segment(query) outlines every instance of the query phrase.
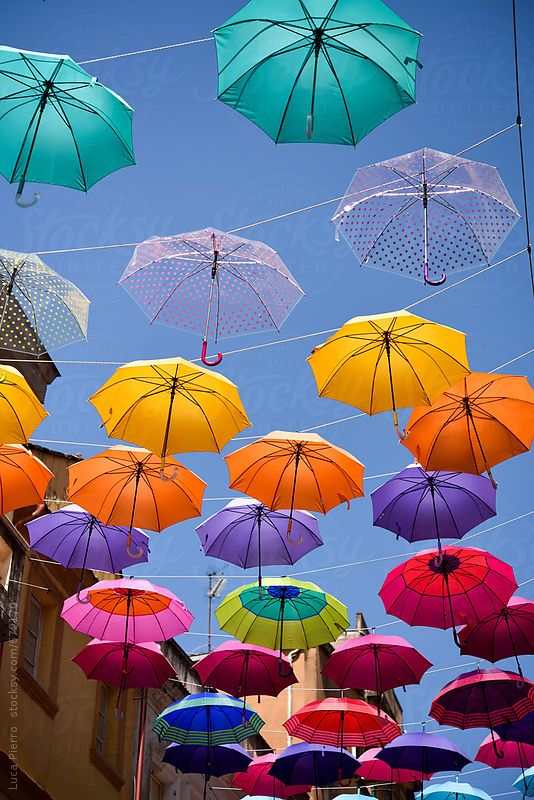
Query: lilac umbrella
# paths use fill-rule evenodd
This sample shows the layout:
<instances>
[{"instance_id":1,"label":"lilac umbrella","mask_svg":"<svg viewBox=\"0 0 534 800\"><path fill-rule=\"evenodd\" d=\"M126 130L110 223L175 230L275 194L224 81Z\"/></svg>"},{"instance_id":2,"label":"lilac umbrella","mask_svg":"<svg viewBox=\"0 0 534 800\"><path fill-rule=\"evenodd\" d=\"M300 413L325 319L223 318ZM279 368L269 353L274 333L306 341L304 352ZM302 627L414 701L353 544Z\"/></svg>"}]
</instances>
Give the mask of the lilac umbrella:
<instances>
[{"instance_id":1,"label":"lilac umbrella","mask_svg":"<svg viewBox=\"0 0 534 800\"><path fill-rule=\"evenodd\" d=\"M441 539L448 538L460 539L470 530L496 514L496 491L488 478L478 475L446 471L427 472L417 463L406 468L371 494L373 509L373 524L391 531L409 542L436 539L441 554Z\"/></svg>"},{"instance_id":2,"label":"lilac umbrella","mask_svg":"<svg viewBox=\"0 0 534 800\"><path fill-rule=\"evenodd\" d=\"M233 501L199 525L196 529L206 555L232 563L243 568L258 567L258 582L261 588L261 567L267 565L292 565L306 554L322 545L323 541L320 535L316 518L307 511L270 510L257 500L250 498L231 500ZM287 531L290 519L292 519L291 533Z\"/></svg>"},{"instance_id":3,"label":"lilac umbrella","mask_svg":"<svg viewBox=\"0 0 534 800\"><path fill-rule=\"evenodd\" d=\"M323 786L346 779L350 781L360 764L358 760L345 750L325 745L310 743L299 743L288 747L277 756L268 774L277 778L287 785L308 785Z\"/></svg>"},{"instance_id":4,"label":"lilac umbrella","mask_svg":"<svg viewBox=\"0 0 534 800\"><path fill-rule=\"evenodd\" d=\"M27 522L30 540L30 547L40 553L54 559L66 567L80 568L81 572L78 590L78 600L85 570L92 569L115 573L135 563L148 561L149 539L140 529L133 528L131 532L131 544L127 546L130 530L127 526L104 525L95 517L77 505L70 504L61 509Z\"/></svg>"}]
</instances>

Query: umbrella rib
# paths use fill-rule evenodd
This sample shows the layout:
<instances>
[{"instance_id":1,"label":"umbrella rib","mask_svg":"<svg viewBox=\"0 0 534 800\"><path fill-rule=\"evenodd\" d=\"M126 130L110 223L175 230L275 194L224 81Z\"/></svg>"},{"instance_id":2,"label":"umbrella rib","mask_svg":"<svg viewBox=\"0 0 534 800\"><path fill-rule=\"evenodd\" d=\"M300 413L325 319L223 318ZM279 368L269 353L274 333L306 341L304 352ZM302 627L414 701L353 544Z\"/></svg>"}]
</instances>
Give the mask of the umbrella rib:
<instances>
[{"instance_id":1,"label":"umbrella rib","mask_svg":"<svg viewBox=\"0 0 534 800\"><path fill-rule=\"evenodd\" d=\"M347 101L341 82L337 73L331 57L326 46L321 41L321 50L325 59L327 62L334 77L342 99L345 112L349 126L353 146L356 146L356 140L353 125Z\"/></svg>"},{"instance_id":2,"label":"umbrella rib","mask_svg":"<svg viewBox=\"0 0 534 800\"><path fill-rule=\"evenodd\" d=\"M434 194L431 198L435 203L442 206L459 217L470 231L484 257L486 264L489 260L489 256L486 252L479 238L472 225L464 214L441 195L438 197Z\"/></svg>"},{"instance_id":3,"label":"umbrella rib","mask_svg":"<svg viewBox=\"0 0 534 800\"><path fill-rule=\"evenodd\" d=\"M309 47L308 51L305 56L301 66L296 76L286 101L277 134L274 142L278 144L294 94L295 90L307 64L314 51L313 42ZM308 42L304 45L300 45L294 49L299 49L305 46L308 46ZM263 63L261 61L253 70L254 70ZM278 54L274 53L273 57ZM268 59L264 59L265 62Z\"/></svg>"},{"instance_id":4,"label":"umbrella rib","mask_svg":"<svg viewBox=\"0 0 534 800\"><path fill-rule=\"evenodd\" d=\"M277 331L281 330L280 329L270 311L266 303L259 292L254 286L241 272L236 264L233 264L232 266L235 273L226 266L225 265L225 270L239 279L249 286L249 287L256 296L260 303L264 308L272 322Z\"/></svg>"}]
</instances>

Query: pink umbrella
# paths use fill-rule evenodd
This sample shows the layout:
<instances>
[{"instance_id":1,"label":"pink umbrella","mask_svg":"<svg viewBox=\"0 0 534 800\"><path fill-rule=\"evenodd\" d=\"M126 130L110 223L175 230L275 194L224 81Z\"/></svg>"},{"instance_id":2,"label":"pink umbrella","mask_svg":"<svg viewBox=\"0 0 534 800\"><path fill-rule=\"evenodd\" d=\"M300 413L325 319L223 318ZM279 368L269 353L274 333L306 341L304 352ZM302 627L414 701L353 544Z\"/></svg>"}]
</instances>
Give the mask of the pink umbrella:
<instances>
[{"instance_id":1,"label":"pink umbrella","mask_svg":"<svg viewBox=\"0 0 534 800\"><path fill-rule=\"evenodd\" d=\"M88 679L98 680L110 685L118 686L124 689L149 687L160 688L167 680L175 675L175 670L168 660L163 654L159 645L153 642L131 644L93 639L72 659L83 671ZM127 671L123 672L123 664L125 660Z\"/></svg>"},{"instance_id":2,"label":"pink umbrella","mask_svg":"<svg viewBox=\"0 0 534 800\"><path fill-rule=\"evenodd\" d=\"M79 593L80 600L76 594L65 601L61 616L73 629L87 634L98 639L132 643L141 643L149 641L164 641L187 631L194 618L184 604L168 589L152 584L147 580L123 579L99 582Z\"/></svg>"},{"instance_id":3,"label":"pink umbrella","mask_svg":"<svg viewBox=\"0 0 534 800\"><path fill-rule=\"evenodd\" d=\"M370 634L346 641L337 646L322 670L322 674L330 678L341 688L367 689L377 692L379 699L383 692L400 686L419 683L423 675L432 665L428 660L406 641L400 637L374 634Z\"/></svg>"},{"instance_id":4,"label":"pink umbrella","mask_svg":"<svg viewBox=\"0 0 534 800\"><path fill-rule=\"evenodd\" d=\"M273 752L266 755L254 758L245 772L236 772L232 781L232 786L239 788L251 796L270 798L280 798L284 799L297 794L307 793L311 786L287 785L269 773L277 757Z\"/></svg>"},{"instance_id":5,"label":"pink umbrella","mask_svg":"<svg viewBox=\"0 0 534 800\"><path fill-rule=\"evenodd\" d=\"M476 761L481 762L495 769L500 768L518 768L525 769L534 763L534 745L512 741L503 741L496 733L488 735L481 744L475 757ZM500 752L495 753L494 742L498 745Z\"/></svg>"},{"instance_id":6,"label":"pink umbrella","mask_svg":"<svg viewBox=\"0 0 534 800\"><path fill-rule=\"evenodd\" d=\"M378 758L378 754L382 752L382 748L371 748L357 757L360 764L355 774L364 780L369 781L383 781L397 784L404 783L418 782L422 780L429 780L432 774L430 773L421 775L420 771L401 768L395 768Z\"/></svg>"}]
</instances>

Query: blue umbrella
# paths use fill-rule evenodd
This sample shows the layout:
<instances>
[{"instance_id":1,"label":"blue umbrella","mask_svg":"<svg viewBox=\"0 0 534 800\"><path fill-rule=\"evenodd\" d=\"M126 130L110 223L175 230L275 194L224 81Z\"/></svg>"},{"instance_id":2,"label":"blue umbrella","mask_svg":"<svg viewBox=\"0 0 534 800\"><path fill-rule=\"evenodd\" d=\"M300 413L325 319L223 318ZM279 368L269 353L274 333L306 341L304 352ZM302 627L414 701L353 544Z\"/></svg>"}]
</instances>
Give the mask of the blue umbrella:
<instances>
[{"instance_id":1,"label":"blue umbrella","mask_svg":"<svg viewBox=\"0 0 534 800\"><path fill-rule=\"evenodd\" d=\"M211 776L218 777L235 772L246 770L252 758L243 747L237 744L218 745L210 747L202 745L185 745L173 743L166 748L162 761L170 764L183 773L194 773L203 775L207 778Z\"/></svg>"},{"instance_id":2,"label":"blue umbrella","mask_svg":"<svg viewBox=\"0 0 534 800\"><path fill-rule=\"evenodd\" d=\"M349 752L331 746L308 743L299 743L288 747L280 753L274 762L269 773L287 785L308 785L323 786L346 779L350 781L360 764Z\"/></svg>"},{"instance_id":3,"label":"blue umbrella","mask_svg":"<svg viewBox=\"0 0 534 800\"><path fill-rule=\"evenodd\" d=\"M472 787L469 783L462 783L455 781L448 781L441 784L434 785L427 789L425 796L427 799L432 798L432 800L493 800L487 793L480 789ZM422 793L417 793L415 796L417 800L422 799Z\"/></svg>"},{"instance_id":4,"label":"blue umbrella","mask_svg":"<svg viewBox=\"0 0 534 800\"><path fill-rule=\"evenodd\" d=\"M258 733L265 723L248 705L243 706L242 701L232 696L213 693L200 693L188 696L171 704L156 718L153 728L160 740L171 741L179 744L212 746L225 744L238 743Z\"/></svg>"},{"instance_id":5,"label":"blue umbrella","mask_svg":"<svg viewBox=\"0 0 534 800\"><path fill-rule=\"evenodd\" d=\"M534 766L533 766L523 772L521 776L514 782L513 786L519 790L524 796L530 797L534 797Z\"/></svg>"}]
</instances>

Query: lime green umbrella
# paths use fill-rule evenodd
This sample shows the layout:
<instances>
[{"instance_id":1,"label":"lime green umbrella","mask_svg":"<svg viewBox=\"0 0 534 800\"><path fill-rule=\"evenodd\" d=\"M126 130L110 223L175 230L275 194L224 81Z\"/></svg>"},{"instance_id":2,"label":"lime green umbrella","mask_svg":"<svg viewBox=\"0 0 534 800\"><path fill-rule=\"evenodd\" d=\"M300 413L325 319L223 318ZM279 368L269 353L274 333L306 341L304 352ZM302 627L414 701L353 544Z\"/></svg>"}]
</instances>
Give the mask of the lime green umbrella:
<instances>
[{"instance_id":1,"label":"lime green umbrella","mask_svg":"<svg viewBox=\"0 0 534 800\"><path fill-rule=\"evenodd\" d=\"M261 588L258 583L249 584L233 591L224 599L215 612L221 628L241 641L276 649L280 651L279 672L283 676L282 653L284 649L308 649L337 639L349 626L347 608L339 601L312 583L288 578L264 578Z\"/></svg>"},{"instance_id":2,"label":"lime green umbrella","mask_svg":"<svg viewBox=\"0 0 534 800\"><path fill-rule=\"evenodd\" d=\"M11 183L18 181L17 204L30 206L39 198L38 193L30 203L21 201L21 194L26 180L58 185L85 191L109 173L135 163L132 141L132 110L121 97L101 84L68 56L25 51L2 46L0 50L0 172Z\"/></svg>"},{"instance_id":3,"label":"lime green umbrella","mask_svg":"<svg viewBox=\"0 0 534 800\"><path fill-rule=\"evenodd\" d=\"M383 121L415 101L415 79L420 35L380 0L252 0L214 31L217 52L219 80L218 98L257 124L276 142L303 142L307 140L354 145Z\"/></svg>"}]
</instances>

